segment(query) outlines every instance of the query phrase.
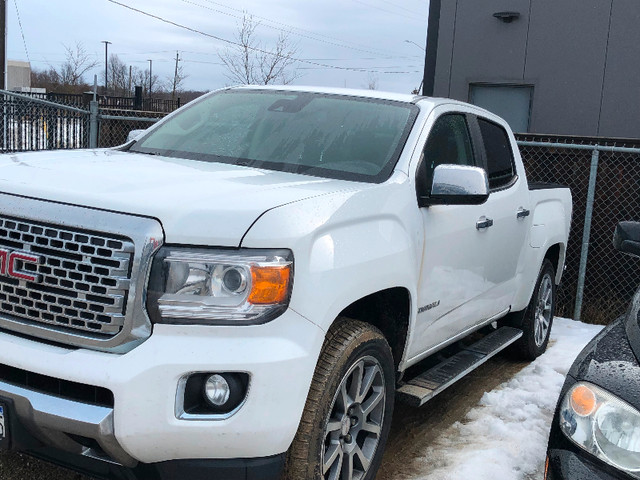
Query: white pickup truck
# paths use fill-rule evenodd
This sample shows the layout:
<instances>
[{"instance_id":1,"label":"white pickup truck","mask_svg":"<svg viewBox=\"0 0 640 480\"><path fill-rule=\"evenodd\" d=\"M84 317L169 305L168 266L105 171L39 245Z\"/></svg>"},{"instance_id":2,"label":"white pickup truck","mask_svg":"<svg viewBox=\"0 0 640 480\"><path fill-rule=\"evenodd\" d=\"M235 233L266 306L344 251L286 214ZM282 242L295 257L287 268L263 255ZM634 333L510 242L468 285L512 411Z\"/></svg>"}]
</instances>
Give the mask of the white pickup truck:
<instances>
[{"instance_id":1,"label":"white pickup truck","mask_svg":"<svg viewBox=\"0 0 640 480\"><path fill-rule=\"evenodd\" d=\"M506 346L531 360L545 351L553 317L555 290L562 275L572 208L570 190L557 185L529 184L512 132L503 120L477 107L450 100L366 91L285 87L238 87L212 92L171 115L120 148L4 155L0 161L0 449L23 452L105 478L372 480L379 468L396 398L419 406Z\"/></svg>"}]
</instances>

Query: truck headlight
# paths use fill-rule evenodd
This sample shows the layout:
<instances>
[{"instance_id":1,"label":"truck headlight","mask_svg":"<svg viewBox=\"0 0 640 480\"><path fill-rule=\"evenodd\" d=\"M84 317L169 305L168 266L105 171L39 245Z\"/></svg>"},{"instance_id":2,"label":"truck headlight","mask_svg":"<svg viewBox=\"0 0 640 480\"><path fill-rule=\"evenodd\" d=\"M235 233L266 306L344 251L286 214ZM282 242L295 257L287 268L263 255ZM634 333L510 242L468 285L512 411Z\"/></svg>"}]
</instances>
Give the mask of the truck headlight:
<instances>
[{"instance_id":1,"label":"truck headlight","mask_svg":"<svg viewBox=\"0 0 640 480\"><path fill-rule=\"evenodd\" d=\"M561 405L560 418L560 427L564 434L577 445L607 463L640 479L640 412L625 402L597 386L584 382L579 382L570 389L565 396Z\"/></svg>"},{"instance_id":2,"label":"truck headlight","mask_svg":"<svg viewBox=\"0 0 640 480\"><path fill-rule=\"evenodd\" d=\"M173 247L164 247L156 254L151 271L147 300L147 306L150 317L154 323L191 324L241 325L265 323L281 314L287 307L292 286L293 256L290 250L268 250L246 249L233 250L213 249L192 249Z\"/></svg>"}]
</instances>

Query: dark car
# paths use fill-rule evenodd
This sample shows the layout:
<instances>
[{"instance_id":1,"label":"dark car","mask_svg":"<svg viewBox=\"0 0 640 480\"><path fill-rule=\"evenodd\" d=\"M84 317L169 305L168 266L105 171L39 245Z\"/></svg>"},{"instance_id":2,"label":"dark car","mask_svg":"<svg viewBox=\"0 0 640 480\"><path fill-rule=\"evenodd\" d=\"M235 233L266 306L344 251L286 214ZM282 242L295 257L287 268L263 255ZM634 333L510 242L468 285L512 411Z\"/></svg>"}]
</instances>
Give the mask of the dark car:
<instances>
[{"instance_id":1,"label":"dark car","mask_svg":"<svg viewBox=\"0 0 640 480\"><path fill-rule=\"evenodd\" d=\"M640 288L636 294L626 315L613 322L591 341L578 356L569 371L562 389L551 428L547 454L546 480L571 479L579 480L640 479ZM615 228L614 245L619 251L640 257L640 222L622 222Z\"/></svg>"}]
</instances>

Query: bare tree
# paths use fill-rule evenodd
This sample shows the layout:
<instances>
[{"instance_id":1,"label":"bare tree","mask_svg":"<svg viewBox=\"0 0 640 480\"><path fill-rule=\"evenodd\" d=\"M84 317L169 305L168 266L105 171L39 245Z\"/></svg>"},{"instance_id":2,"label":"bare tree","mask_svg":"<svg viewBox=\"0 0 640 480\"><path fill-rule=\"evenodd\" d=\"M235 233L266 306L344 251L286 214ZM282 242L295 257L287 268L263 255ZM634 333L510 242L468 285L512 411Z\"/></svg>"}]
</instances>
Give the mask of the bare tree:
<instances>
[{"instance_id":1,"label":"bare tree","mask_svg":"<svg viewBox=\"0 0 640 480\"><path fill-rule=\"evenodd\" d=\"M64 93L80 93L90 88L85 81L84 77L88 71L96 67L98 63L91 55L87 53L82 43L78 41L74 48L65 45L65 60L62 65L58 68L51 66L45 70L40 70L34 69L32 72L32 84L34 87L45 88L49 91Z\"/></svg>"},{"instance_id":2,"label":"bare tree","mask_svg":"<svg viewBox=\"0 0 640 480\"><path fill-rule=\"evenodd\" d=\"M379 78L376 74L369 72L367 78L367 89L372 90L377 90L378 88L378 82Z\"/></svg>"},{"instance_id":3,"label":"bare tree","mask_svg":"<svg viewBox=\"0 0 640 480\"><path fill-rule=\"evenodd\" d=\"M297 46L291 43L288 33L281 33L273 47L269 48L258 41L256 37L256 30L260 23L255 21L251 15L245 13L236 35L236 45L225 49L219 56L227 70L226 77L234 83L249 84L261 84L265 85L275 83L288 84L300 76L295 71L291 72L291 68L296 62Z\"/></svg>"},{"instance_id":4,"label":"bare tree","mask_svg":"<svg viewBox=\"0 0 640 480\"><path fill-rule=\"evenodd\" d=\"M125 96L130 94L129 89L129 67L119 58L117 54L112 54L109 58L109 66L108 70L110 78L109 81L109 90L115 95L120 95Z\"/></svg>"},{"instance_id":5,"label":"bare tree","mask_svg":"<svg viewBox=\"0 0 640 480\"><path fill-rule=\"evenodd\" d=\"M154 73L151 79L151 85L150 82L150 77L149 79L150 71L148 68L143 70L134 67L132 75L132 85L143 86L143 95L148 95L150 86L153 93L158 93L164 89L162 85L158 86L159 84L159 76Z\"/></svg>"},{"instance_id":6,"label":"bare tree","mask_svg":"<svg viewBox=\"0 0 640 480\"><path fill-rule=\"evenodd\" d=\"M39 70L36 68L32 68L31 73L31 85L38 88L44 88L48 91L55 91L59 90L60 86L60 77L58 71L54 67L50 67L45 70Z\"/></svg>"},{"instance_id":7,"label":"bare tree","mask_svg":"<svg viewBox=\"0 0 640 480\"><path fill-rule=\"evenodd\" d=\"M82 43L77 41L74 49L65 45L66 57L65 61L57 72L59 76L59 84L69 86L77 86L83 83L83 78L86 73L98 65L98 61L92 58L86 51Z\"/></svg>"}]
</instances>

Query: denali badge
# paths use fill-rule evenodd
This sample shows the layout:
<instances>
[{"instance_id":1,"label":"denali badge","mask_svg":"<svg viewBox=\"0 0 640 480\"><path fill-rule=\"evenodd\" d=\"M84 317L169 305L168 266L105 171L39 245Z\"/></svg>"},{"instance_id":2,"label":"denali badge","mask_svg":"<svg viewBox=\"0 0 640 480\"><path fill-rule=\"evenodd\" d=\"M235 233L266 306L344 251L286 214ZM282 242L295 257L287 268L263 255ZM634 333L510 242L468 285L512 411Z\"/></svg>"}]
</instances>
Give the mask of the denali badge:
<instances>
[{"instance_id":1,"label":"denali badge","mask_svg":"<svg viewBox=\"0 0 640 480\"><path fill-rule=\"evenodd\" d=\"M424 313L424 312L432 309L440 305L440 300L438 300L430 304L419 308L418 310L418 314Z\"/></svg>"},{"instance_id":2,"label":"denali badge","mask_svg":"<svg viewBox=\"0 0 640 480\"><path fill-rule=\"evenodd\" d=\"M36 273L24 270L24 266L27 264L33 264L38 265L42 263L43 259L42 257L25 252L19 251L12 251L4 248L0 248L0 276L4 276L38 283L42 281L42 277Z\"/></svg>"}]
</instances>

